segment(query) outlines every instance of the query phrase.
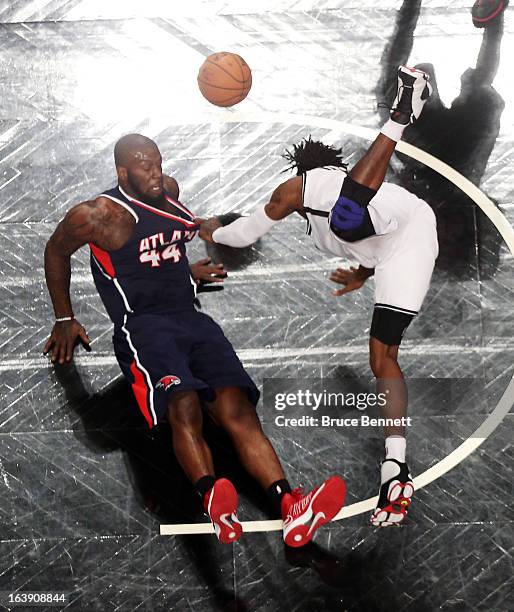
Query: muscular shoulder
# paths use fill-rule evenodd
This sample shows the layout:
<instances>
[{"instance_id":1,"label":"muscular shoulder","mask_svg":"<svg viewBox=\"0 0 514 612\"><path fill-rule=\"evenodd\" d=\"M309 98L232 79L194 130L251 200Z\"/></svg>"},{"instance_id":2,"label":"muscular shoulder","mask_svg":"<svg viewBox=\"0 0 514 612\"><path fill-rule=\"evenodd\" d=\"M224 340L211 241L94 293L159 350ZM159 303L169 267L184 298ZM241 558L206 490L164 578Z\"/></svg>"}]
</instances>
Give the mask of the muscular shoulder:
<instances>
[{"instance_id":1,"label":"muscular shoulder","mask_svg":"<svg viewBox=\"0 0 514 612\"><path fill-rule=\"evenodd\" d=\"M96 221L105 219L112 215L114 211L113 207L116 204L104 196L101 196L93 200L83 202L75 206L68 211L63 221L66 224L75 227L84 224L94 223Z\"/></svg>"},{"instance_id":2,"label":"muscular shoulder","mask_svg":"<svg viewBox=\"0 0 514 612\"><path fill-rule=\"evenodd\" d=\"M62 222L63 229L76 234L84 233L85 237L86 233L90 241L91 235L99 225L104 225L115 218L119 213L121 207L106 197L101 196L93 200L84 202L75 206L68 211Z\"/></svg>"},{"instance_id":3,"label":"muscular shoulder","mask_svg":"<svg viewBox=\"0 0 514 612\"><path fill-rule=\"evenodd\" d=\"M58 226L49 241L56 245L64 253L71 254L82 246L90 242L101 244L106 242L111 235L119 233L122 225L133 226L133 221L129 213L123 208L108 198L101 196L92 200L83 202L70 209Z\"/></svg>"},{"instance_id":4,"label":"muscular shoulder","mask_svg":"<svg viewBox=\"0 0 514 612\"><path fill-rule=\"evenodd\" d=\"M301 204L302 177L294 177L280 184L274 191L272 196L272 200L281 200L292 205L296 203Z\"/></svg>"},{"instance_id":5,"label":"muscular shoulder","mask_svg":"<svg viewBox=\"0 0 514 612\"><path fill-rule=\"evenodd\" d=\"M269 203L266 207L266 213L273 219L281 219L288 215L301 209L302 205L302 181L301 177L294 177L282 183L274 190Z\"/></svg>"},{"instance_id":6,"label":"muscular shoulder","mask_svg":"<svg viewBox=\"0 0 514 612\"><path fill-rule=\"evenodd\" d=\"M175 178L167 175L163 175L163 180L164 188L171 198L178 200L179 196L179 187L178 183Z\"/></svg>"}]
</instances>

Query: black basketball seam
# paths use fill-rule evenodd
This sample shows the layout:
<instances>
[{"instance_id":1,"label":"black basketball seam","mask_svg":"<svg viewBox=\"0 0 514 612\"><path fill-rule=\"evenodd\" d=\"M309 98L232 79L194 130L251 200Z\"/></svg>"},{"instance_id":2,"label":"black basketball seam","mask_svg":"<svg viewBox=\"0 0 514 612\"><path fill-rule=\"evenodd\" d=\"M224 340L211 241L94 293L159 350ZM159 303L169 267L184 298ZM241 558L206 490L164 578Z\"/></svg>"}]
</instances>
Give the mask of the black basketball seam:
<instances>
[{"instance_id":1,"label":"black basketball seam","mask_svg":"<svg viewBox=\"0 0 514 612\"><path fill-rule=\"evenodd\" d=\"M236 96L231 96L233 97L228 98L222 102L226 102L233 99L234 98L241 98L235 103L237 103L243 100L246 96L241 93Z\"/></svg>"},{"instance_id":2,"label":"black basketball seam","mask_svg":"<svg viewBox=\"0 0 514 612\"><path fill-rule=\"evenodd\" d=\"M224 87L216 85L214 85L211 83L198 78L198 82L209 86L214 88L219 89L230 91L237 91L241 92L245 90L239 87L234 88Z\"/></svg>"},{"instance_id":3,"label":"black basketball seam","mask_svg":"<svg viewBox=\"0 0 514 612\"><path fill-rule=\"evenodd\" d=\"M217 106L221 106L225 105L227 106L231 106L240 102L246 97L241 94L237 94L239 95L229 97L220 101L218 104L211 102L213 104ZM232 100L236 100L233 103ZM231 104L227 104L225 103L230 103ZM222 102L223 104L220 103Z\"/></svg>"},{"instance_id":4,"label":"black basketball seam","mask_svg":"<svg viewBox=\"0 0 514 612\"><path fill-rule=\"evenodd\" d=\"M243 81L244 84L245 80L243 68L243 63L241 62L245 61L238 55L235 56L241 61L238 61L238 63L240 68Z\"/></svg>"},{"instance_id":5,"label":"black basketball seam","mask_svg":"<svg viewBox=\"0 0 514 612\"><path fill-rule=\"evenodd\" d=\"M240 65L241 71L242 72L243 82L246 89L247 85L249 83L248 91L248 93L251 88L252 84L252 75L251 70L247 63L245 61L241 56L237 55L237 56L241 61L239 65ZM247 66L249 70L249 75L248 79L245 79L244 77L243 64Z\"/></svg>"},{"instance_id":6,"label":"black basketball seam","mask_svg":"<svg viewBox=\"0 0 514 612\"><path fill-rule=\"evenodd\" d=\"M244 77L242 82L238 79L219 64L208 59L207 58L206 62L218 67L219 68L234 80L234 81L244 83Z\"/></svg>"}]
</instances>

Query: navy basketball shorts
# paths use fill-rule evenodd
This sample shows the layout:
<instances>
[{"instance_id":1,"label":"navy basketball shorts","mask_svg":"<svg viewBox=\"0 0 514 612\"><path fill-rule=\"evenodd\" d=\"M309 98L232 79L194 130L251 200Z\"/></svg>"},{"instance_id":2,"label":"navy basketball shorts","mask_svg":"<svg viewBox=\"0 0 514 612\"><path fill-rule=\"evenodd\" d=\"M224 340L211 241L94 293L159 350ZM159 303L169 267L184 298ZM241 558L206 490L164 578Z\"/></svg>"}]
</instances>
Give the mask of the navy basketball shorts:
<instances>
[{"instance_id":1,"label":"navy basketball shorts","mask_svg":"<svg viewBox=\"0 0 514 612\"><path fill-rule=\"evenodd\" d=\"M217 388L238 387L246 389L250 402L256 405L259 399L260 393L243 366L219 325L209 315L193 310L179 313L128 315L124 326L116 329L113 338L115 354L124 375L130 384L142 414L150 428L165 420L169 398L172 393L192 390L197 391L202 401L210 402L215 400Z\"/></svg>"}]
</instances>

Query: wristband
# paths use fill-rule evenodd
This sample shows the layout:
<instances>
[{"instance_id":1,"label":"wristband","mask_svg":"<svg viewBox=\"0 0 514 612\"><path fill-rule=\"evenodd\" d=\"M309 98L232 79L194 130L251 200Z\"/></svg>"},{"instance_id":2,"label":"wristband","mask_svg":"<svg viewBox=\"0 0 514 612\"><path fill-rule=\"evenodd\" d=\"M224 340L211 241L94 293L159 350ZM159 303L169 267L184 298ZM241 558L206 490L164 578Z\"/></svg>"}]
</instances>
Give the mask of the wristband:
<instances>
[{"instance_id":1,"label":"wristband","mask_svg":"<svg viewBox=\"0 0 514 612\"><path fill-rule=\"evenodd\" d=\"M75 319L74 315L69 316L59 317L55 319L55 322L63 322L75 320Z\"/></svg>"}]
</instances>

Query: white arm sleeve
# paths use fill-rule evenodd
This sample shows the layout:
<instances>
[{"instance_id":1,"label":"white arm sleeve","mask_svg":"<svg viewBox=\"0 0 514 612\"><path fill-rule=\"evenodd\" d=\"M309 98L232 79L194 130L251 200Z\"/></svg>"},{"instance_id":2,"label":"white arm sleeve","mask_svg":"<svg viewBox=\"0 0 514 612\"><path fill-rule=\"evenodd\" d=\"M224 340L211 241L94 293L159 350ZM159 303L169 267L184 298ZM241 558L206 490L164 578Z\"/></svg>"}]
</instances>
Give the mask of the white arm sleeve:
<instances>
[{"instance_id":1,"label":"white arm sleeve","mask_svg":"<svg viewBox=\"0 0 514 612\"><path fill-rule=\"evenodd\" d=\"M212 234L212 239L217 243L239 248L248 246L254 243L271 229L278 221L269 218L264 209L264 204L249 216L240 218L225 226L217 229Z\"/></svg>"}]
</instances>

